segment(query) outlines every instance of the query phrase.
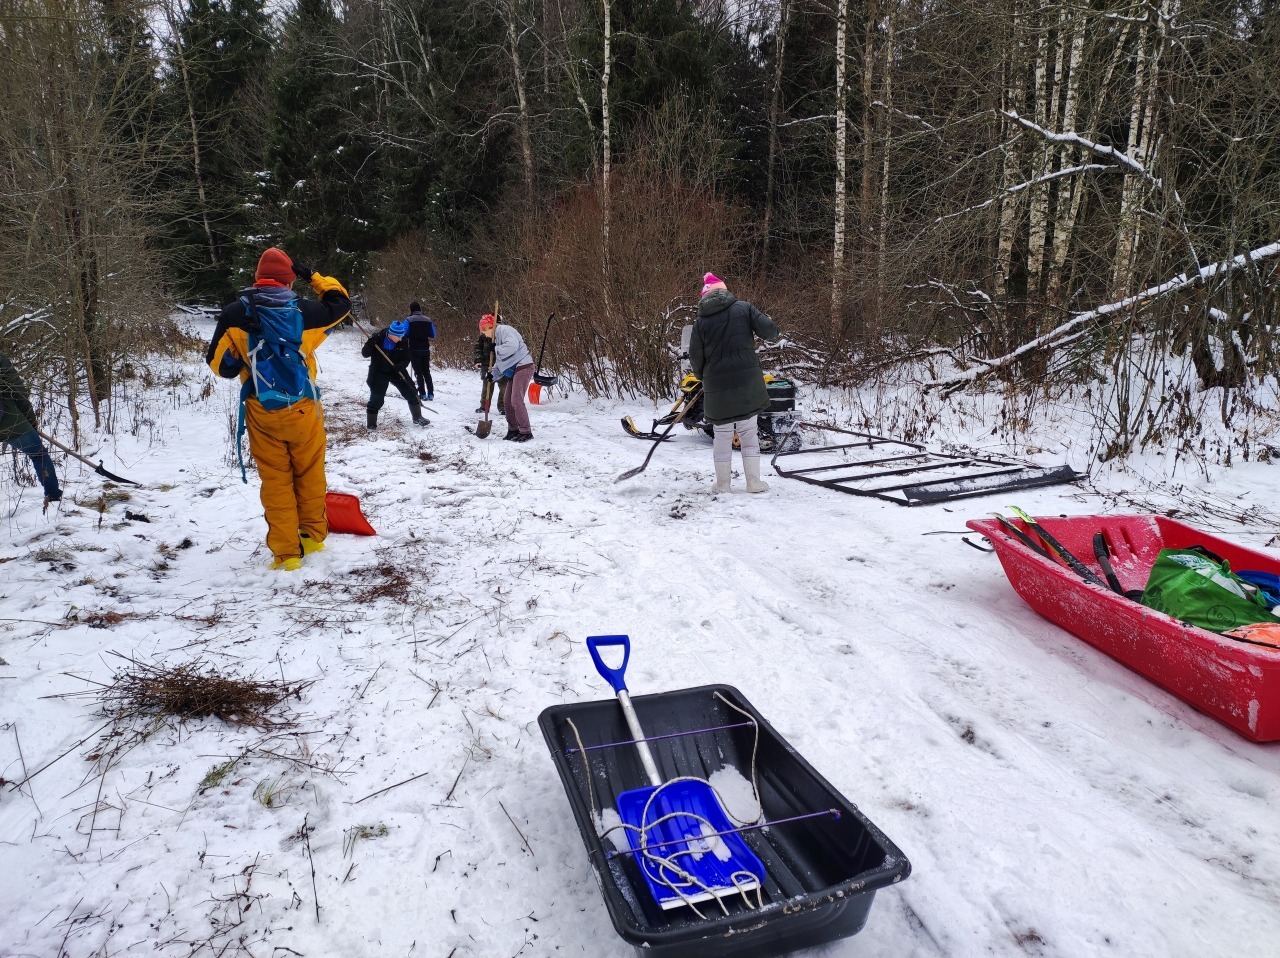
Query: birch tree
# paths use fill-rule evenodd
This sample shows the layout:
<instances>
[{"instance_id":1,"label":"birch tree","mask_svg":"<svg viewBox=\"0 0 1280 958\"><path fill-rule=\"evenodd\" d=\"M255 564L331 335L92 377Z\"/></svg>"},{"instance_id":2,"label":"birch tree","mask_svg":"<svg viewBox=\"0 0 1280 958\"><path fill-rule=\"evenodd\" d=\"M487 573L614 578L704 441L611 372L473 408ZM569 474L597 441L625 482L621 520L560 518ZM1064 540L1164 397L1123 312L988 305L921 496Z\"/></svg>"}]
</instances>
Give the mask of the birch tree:
<instances>
[{"instance_id":1,"label":"birch tree","mask_svg":"<svg viewBox=\"0 0 1280 958\"><path fill-rule=\"evenodd\" d=\"M836 170L834 189L834 230L832 258L832 292L830 326L830 335L833 342L841 335L843 322L843 300L845 276L845 252L847 221L847 169L848 147L847 90L847 68L846 63L848 16L848 0L837 0L836 15L835 64L835 134L834 155Z\"/></svg>"}]
</instances>

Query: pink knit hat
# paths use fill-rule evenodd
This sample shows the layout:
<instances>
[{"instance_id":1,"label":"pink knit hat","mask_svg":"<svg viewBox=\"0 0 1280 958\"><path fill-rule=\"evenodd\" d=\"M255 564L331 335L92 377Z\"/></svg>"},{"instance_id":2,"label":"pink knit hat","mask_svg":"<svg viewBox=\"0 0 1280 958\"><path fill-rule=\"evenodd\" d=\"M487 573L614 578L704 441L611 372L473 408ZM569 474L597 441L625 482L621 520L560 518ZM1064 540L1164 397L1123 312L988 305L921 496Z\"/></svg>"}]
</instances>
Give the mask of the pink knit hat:
<instances>
[{"instance_id":1,"label":"pink knit hat","mask_svg":"<svg viewBox=\"0 0 1280 958\"><path fill-rule=\"evenodd\" d=\"M704 275L701 295L704 296L714 290L727 289L726 284L712 273L708 272Z\"/></svg>"}]
</instances>

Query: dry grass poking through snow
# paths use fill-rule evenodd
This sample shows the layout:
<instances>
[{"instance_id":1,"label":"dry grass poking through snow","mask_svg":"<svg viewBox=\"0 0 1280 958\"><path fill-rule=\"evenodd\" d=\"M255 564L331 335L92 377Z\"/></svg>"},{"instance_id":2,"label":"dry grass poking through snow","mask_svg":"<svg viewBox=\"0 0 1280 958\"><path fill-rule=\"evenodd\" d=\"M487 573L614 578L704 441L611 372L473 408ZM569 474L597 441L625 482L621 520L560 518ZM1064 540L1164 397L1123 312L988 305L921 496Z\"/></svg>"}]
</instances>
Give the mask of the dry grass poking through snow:
<instances>
[{"instance_id":1,"label":"dry grass poking through snow","mask_svg":"<svg viewBox=\"0 0 1280 958\"><path fill-rule=\"evenodd\" d=\"M230 724L265 729L278 729L293 724L290 718L274 713L286 700L299 698L313 681L257 680L222 674L198 661L175 666L155 666L121 656L128 664L114 673L112 682L88 694L96 694L103 715L117 725L139 719L175 718L181 720L214 717Z\"/></svg>"}]
</instances>

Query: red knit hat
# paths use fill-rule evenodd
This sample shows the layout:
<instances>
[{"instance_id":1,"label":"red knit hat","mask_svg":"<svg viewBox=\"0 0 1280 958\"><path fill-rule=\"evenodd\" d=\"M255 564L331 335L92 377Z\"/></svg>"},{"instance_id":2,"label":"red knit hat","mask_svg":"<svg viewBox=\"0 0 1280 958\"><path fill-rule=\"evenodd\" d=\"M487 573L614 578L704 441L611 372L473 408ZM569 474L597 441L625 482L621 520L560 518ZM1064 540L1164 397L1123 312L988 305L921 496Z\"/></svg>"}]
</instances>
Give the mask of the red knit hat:
<instances>
[{"instance_id":1,"label":"red knit hat","mask_svg":"<svg viewBox=\"0 0 1280 958\"><path fill-rule=\"evenodd\" d=\"M261 256L256 269L255 279L258 283L266 280L273 281L285 286L290 286L297 278L294 272L292 260L284 251L276 247L269 247Z\"/></svg>"},{"instance_id":2,"label":"red knit hat","mask_svg":"<svg viewBox=\"0 0 1280 958\"><path fill-rule=\"evenodd\" d=\"M713 290L726 289L726 284L712 273L708 272L704 275L701 295L704 296Z\"/></svg>"},{"instance_id":3,"label":"red knit hat","mask_svg":"<svg viewBox=\"0 0 1280 958\"><path fill-rule=\"evenodd\" d=\"M479 329L482 331L488 328L494 328L496 325L496 320L493 314L485 313L479 321Z\"/></svg>"}]
</instances>

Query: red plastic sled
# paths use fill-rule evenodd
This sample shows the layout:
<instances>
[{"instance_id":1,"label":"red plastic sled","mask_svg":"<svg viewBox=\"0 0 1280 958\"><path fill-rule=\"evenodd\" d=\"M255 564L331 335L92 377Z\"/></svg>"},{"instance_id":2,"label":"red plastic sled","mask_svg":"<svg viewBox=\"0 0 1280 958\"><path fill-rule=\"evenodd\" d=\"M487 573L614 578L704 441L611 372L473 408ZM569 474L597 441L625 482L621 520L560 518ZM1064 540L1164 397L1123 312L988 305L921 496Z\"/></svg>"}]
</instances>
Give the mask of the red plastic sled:
<instances>
[{"instance_id":1,"label":"red plastic sled","mask_svg":"<svg viewBox=\"0 0 1280 958\"><path fill-rule=\"evenodd\" d=\"M329 491L326 495L326 513L329 531L331 533L373 536L378 534L363 515L358 498L352 494Z\"/></svg>"},{"instance_id":2,"label":"red plastic sled","mask_svg":"<svg viewBox=\"0 0 1280 958\"><path fill-rule=\"evenodd\" d=\"M1280 740L1280 650L1239 642L1181 622L1102 587L1088 583L1066 567L1033 552L992 519L968 521L967 526L988 537L1014 589L1035 611L1254 742ZM1108 543L1115 573L1124 590L1143 589L1159 549L1202 545L1228 561L1233 570L1258 570L1280 573L1280 560L1159 516L1082 516L1039 520L1047 532L1102 578L1102 572L1094 557L1092 537L1102 531ZM1022 520L1011 520L1022 529Z\"/></svg>"}]
</instances>

